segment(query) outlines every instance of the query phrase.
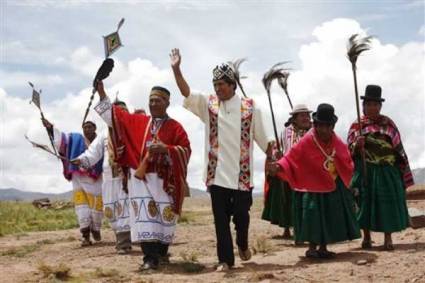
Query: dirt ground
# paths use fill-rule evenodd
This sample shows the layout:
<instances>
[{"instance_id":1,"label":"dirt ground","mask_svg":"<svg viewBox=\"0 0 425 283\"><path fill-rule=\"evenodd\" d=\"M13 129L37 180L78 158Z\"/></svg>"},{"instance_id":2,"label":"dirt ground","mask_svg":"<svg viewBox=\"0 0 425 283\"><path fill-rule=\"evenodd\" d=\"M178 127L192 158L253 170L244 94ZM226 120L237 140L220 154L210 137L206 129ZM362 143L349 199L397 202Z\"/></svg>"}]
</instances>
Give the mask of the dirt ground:
<instances>
[{"instance_id":1,"label":"dirt ground","mask_svg":"<svg viewBox=\"0 0 425 283\"><path fill-rule=\"evenodd\" d=\"M187 199L184 205L186 215L184 221L177 228L175 243L170 247L171 259L169 264L150 274L142 274L137 271L141 258L141 252L139 246L134 246L131 255L117 255L114 248L114 235L110 229L103 229L103 241L88 248L80 248L78 229L61 231L31 233L4 237L0 238L0 282L58 282L60 277L69 282L283 282L330 282L334 281L347 282L425 282L425 229L414 230L410 229L394 234L395 252L382 251L383 236L377 233L373 234L374 248L370 250L360 250L360 240L331 245L330 250L337 252L337 258L329 260L313 260L303 257L307 246L295 247L292 241L279 238L283 230L260 219L262 207L262 199L257 197L252 208L250 232L250 245L254 251L251 261L241 262L237 256L235 268L225 273L215 271L214 266L216 262L215 235L209 199L205 198ZM409 206L425 210L425 201L410 201Z\"/></svg>"}]
</instances>

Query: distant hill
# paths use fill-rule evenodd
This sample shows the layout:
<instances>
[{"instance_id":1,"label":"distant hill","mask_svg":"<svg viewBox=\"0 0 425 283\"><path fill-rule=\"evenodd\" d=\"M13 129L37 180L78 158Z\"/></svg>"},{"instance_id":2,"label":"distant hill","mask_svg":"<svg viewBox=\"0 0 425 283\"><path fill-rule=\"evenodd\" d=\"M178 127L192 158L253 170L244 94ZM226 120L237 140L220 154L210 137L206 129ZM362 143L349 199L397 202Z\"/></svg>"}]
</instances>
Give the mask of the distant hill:
<instances>
[{"instance_id":1,"label":"distant hill","mask_svg":"<svg viewBox=\"0 0 425 283\"><path fill-rule=\"evenodd\" d=\"M0 189L0 200L19 201L33 201L34 199L47 198L51 199L52 200L70 200L72 196L72 192L70 191L63 193L57 194L49 193L33 192L23 191L16 189L12 188L9 188L5 189Z\"/></svg>"},{"instance_id":2,"label":"distant hill","mask_svg":"<svg viewBox=\"0 0 425 283\"><path fill-rule=\"evenodd\" d=\"M29 192L16 189L12 188L0 188L0 201L33 201L34 199L47 198L54 200L72 200L72 191L67 192L58 194L49 193L33 192ZM191 197L205 197L209 194L207 192L197 189L191 188Z\"/></svg>"},{"instance_id":3,"label":"distant hill","mask_svg":"<svg viewBox=\"0 0 425 283\"><path fill-rule=\"evenodd\" d=\"M35 199L44 198L48 198L52 200L72 200L72 191L67 192L58 194L49 193L33 192L29 192L20 190L13 188L0 188L0 200L7 200L12 201L16 200L21 201L32 201ZM425 185L425 168L419 168L412 170L413 176L414 176L415 184L420 185ZM191 188L191 197L206 197L209 195L206 191L194 188ZM262 191L260 192L254 192L254 196L262 196Z\"/></svg>"}]
</instances>

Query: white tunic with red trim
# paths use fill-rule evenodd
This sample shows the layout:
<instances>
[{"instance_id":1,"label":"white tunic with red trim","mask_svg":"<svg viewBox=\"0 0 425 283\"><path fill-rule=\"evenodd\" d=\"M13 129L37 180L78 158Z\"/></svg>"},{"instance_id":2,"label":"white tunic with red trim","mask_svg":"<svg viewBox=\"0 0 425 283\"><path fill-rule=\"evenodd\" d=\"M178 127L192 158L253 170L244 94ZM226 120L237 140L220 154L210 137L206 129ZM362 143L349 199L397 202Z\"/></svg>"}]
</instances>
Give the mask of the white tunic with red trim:
<instances>
[{"instance_id":1,"label":"white tunic with red trim","mask_svg":"<svg viewBox=\"0 0 425 283\"><path fill-rule=\"evenodd\" d=\"M254 186L253 177L253 142L254 140L265 153L269 141L274 139L267 135L262 117L261 112L255 105L253 100L248 98L242 98L236 95L225 101L219 101L216 95L207 96L199 94L191 94L185 98L183 106L201 119L206 124L205 131L205 155L206 165L204 169L204 179L207 186L216 185L226 188L245 191L249 190Z\"/></svg>"}]
</instances>

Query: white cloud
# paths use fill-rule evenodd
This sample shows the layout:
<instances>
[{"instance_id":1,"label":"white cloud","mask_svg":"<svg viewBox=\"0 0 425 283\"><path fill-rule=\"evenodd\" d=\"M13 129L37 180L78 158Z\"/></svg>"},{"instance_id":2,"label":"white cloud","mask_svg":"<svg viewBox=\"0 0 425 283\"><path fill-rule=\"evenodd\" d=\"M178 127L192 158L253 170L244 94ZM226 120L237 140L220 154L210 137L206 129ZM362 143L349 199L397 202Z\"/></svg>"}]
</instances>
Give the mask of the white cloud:
<instances>
[{"instance_id":1,"label":"white cloud","mask_svg":"<svg viewBox=\"0 0 425 283\"><path fill-rule=\"evenodd\" d=\"M64 79L59 75L55 75L51 74L45 75L37 74L29 72L5 72L0 69L0 86L5 88L26 85L28 81L34 82L45 87L58 85L63 83Z\"/></svg>"},{"instance_id":2,"label":"white cloud","mask_svg":"<svg viewBox=\"0 0 425 283\"><path fill-rule=\"evenodd\" d=\"M404 144L413 168L425 166L425 141L422 133L425 125L424 70L424 44L419 42L409 42L399 46L392 44L384 44L374 39L372 49L358 59L358 71L359 89L362 94L367 84L381 84L386 101L382 112L395 120L402 134ZM319 102L328 102L333 104L339 117L336 130L339 135L345 139L349 125L355 118L355 113L352 76L350 63L346 58L346 40L353 33L367 34L367 30L354 20L346 19L336 19L317 26L312 32L313 39L299 47L298 57L300 69L292 71L289 81L289 90L293 103L306 103L314 110ZM0 88L1 122L1 174L0 187L14 187L26 190L57 192L68 191L71 187L61 175L60 163L43 152L32 148L22 137L26 133L35 140L48 144L47 136L39 120L37 109L26 100L18 98ZM144 58L135 57L125 62L116 59L115 69L105 83L109 94L113 97L118 89L120 98L129 103L131 109L142 107L148 109L147 101L150 88L154 85L164 85L172 91L172 105L169 110L170 115L182 123L189 134L193 151L189 167L189 182L192 187L204 188L202 178L204 137L203 132L204 126L197 117L182 108L182 99L178 92L168 65L160 66ZM222 54L218 48L209 46L209 42L198 41L193 38L188 40L188 46L181 46L183 51L189 49L195 52L184 53L183 69L192 87L208 92L212 90L210 68L227 59L229 54ZM88 87L77 92L68 92L65 97L44 103L43 107L46 117L65 131L78 131L91 91ZM73 51L69 57L60 60L85 77L92 77L103 59L97 56L87 47L81 47ZM260 81L263 73L249 72L249 62L242 67L248 78L243 84L247 92L266 113L268 113L268 102ZM290 110L282 91L274 84L272 96L278 127L281 128ZM255 154L255 181L257 192L262 190L264 156L256 147ZM41 86L49 83L45 76L36 77L37 85ZM265 68L272 64L274 59L267 57L260 67ZM103 125L93 110L88 117ZM28 80L25 74L17 78L26 82ZM190 81L193 77L202 79L202 84L197 80ZM271 125L268 121L268 128L271 134ZM178 36L185 36L180 30ZM199 69L204 71L198 75Z\"/></svg>"}]
</instances>

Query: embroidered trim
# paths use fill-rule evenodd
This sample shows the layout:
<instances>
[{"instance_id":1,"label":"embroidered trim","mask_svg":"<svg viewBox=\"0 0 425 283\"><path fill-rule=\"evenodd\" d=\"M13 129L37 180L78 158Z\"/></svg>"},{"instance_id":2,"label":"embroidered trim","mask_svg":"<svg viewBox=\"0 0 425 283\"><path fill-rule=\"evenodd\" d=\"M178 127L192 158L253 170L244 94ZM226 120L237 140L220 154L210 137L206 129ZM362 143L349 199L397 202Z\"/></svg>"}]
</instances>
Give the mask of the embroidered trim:
<instances>
[{"instance_id":1,"label":"embroidered trim","mask_svg":"<svg viewBox=\"0 0 425 283\"><path fill-rule=\"evenodd\" d=\"M107 100L106 98L102 100L94 107L94 108L96 112L100 115L101 115L106 111L112 108L112 105L108 98Z\"/></svg>"},{"instance_id":2,"label":"embroidered trim","mask_svg":"<svg viewBox=\"0 0 425 283\"><path fill-rule=\"evenodd\" d=\"M241 98L241 132L240 155L240 170L238 182L238 189L246 191L250 190L250 178L251 174L250 169L250 146L251 140L250 135L253 113L253 100L248 98ZM210 95L208 101L209 123L209 145L207 174L207 178L206 183L207 187L213 185L216 171L218 151L218 123L219 101L215 95Z\"/></svg>"}]
</instances>

